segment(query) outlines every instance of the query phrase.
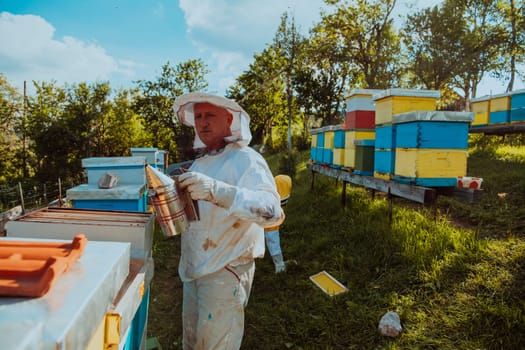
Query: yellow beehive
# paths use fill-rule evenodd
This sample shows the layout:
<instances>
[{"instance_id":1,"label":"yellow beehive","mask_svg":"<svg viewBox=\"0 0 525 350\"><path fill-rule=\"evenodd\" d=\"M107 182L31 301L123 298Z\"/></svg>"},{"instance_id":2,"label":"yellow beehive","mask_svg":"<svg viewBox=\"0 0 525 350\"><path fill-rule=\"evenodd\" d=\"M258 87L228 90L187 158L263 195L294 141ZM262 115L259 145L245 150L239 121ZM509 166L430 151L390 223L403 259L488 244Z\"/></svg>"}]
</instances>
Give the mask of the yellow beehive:
<instances>
[{"instance_id":1,"label":"yellow beehive","mask_svg":"<svg viewBox=\"0 0 525 350\"><path fill-rule=\"evenodd\" d=\"M491 112L506 111L511 109L511 98L510 94L502 94L500 95L495 95L490 99L489 110Z\"/></svg>"},{"instance_id":2,"label":"yellow beehive","mask_svg":"<svg viewBox=\"0 0 525 350\"><path fill-rule=\"evenodd\" d=\"M312 136L311 134L311 147L317 147L317 134L313 134Z\"/></svg>"},{"instance_id":3,"label":"yellow beehive","mask_svg":"<svg viewBox=\"0 0 525 350\"><path fill-rule=\"evenodd\" d=\"M336 165L340 166L344 166L344 161L345 149L339 148L334 148L333 153L333 164Z\"/></svg>"},{"instance_id":4,"label":"yellow beehive","mask_svg":"<svg viewBox=\"0 0 525 350\"><path fill-rule=\"evenodd\" d=\"M344 151L344 161L343 163L344 167L354 168L355 166L356 151L355 147L352 149L346 148Z\"/></svg>"},{"instance_id":5,"label":"yellow beehive","mask_svg":"<svg viewBox=\"0 0 525 350\"><path fill-rule=\"evenodd\" d=\"M327 149L333 149L334 147L334 131L325 131L324 136L324 148Z\"/></svg>"},{"instance_id":6,"label":"yellow beehive","mask_svg":"<svg viewBox=\"0 0 525 350\"><path fill-rule=\"evenodd\" d=\"M436 109L436 105L437 101L440 96L440 92L436 90L401 89L387 89L381 93L374 95L374 100L376 105L375 114L375 119L376 125L379 125L392 122L392 115L420 110L428 110L432 111Z\"/></svg>"},{"instance_id":7,"label":"yellow beehive","mask_svg":"<svg viewBox=\"0 0 525 350\"><path fill-rule=\"evenodd\" d=\"M345 148L348 149L355 149L354 141L356 140L365 139L375 139L375 130L365 129L354 129L350 130L346 130L345 133Z\"/></svg>"},{"instance_id":8,"label":"yellow beehive","mask_svg":"<svg viewBox=\"0 0 525 350\"><path fill-rule=\"evenodd\" d=\"M395 157L395 175L411 178L452 178L460 176L466 176L467 166L467 151L455 149L424 149L396 148Z\"/></svg>"},{"instance_id":9,"label":"yellow beehive","mask_svg":"<svg viewBox=\"0 0 525 350\"><path fill-rule=\"evenodd\" d=\"M491 101L490 96L484 96L479 98L473 99L471 101L471 109L474 114L474 121L470 124L474 126L477 125L488 125L489 121Z\"/></svg>"}]
</instances>

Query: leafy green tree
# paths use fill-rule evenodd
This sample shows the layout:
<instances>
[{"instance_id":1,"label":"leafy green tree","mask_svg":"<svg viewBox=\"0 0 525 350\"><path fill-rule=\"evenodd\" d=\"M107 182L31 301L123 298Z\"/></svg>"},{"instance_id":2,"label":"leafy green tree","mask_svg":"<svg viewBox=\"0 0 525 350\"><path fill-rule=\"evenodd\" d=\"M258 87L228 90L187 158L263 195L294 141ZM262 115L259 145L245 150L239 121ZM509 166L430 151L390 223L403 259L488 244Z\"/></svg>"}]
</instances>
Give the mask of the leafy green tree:
<instances>
[{"instance_id":1,"label":"leafy green tree","mask_svg":"<svg viewBox=\"0 0 525 350\"><path fill-rule=\"evenodd\" d=\"M63 117L67 102L66 91L62 88L57 86L56 82L44 83L33 82L36 89L36 94L28 99L28 118L27 131L28 135L32 141L31 148L35 155L35 162L33 166L35 170L36 178L42 182L55 181L59 178L63 180L74 177L74 172L69 170L70 156L70 150L74 145L74 138L68 124L64 122Z\"/></svg>"},{"instance_id":2,"label":"leafy green tree","mask_svg":"<svg viewBox=\"0 0 525 350\"><path fill-rule=\"evenodd\" d=\"M520 77L525 82L525 73L517 68L525 64L525 0L502 0L498 2L498 7L503 19L502 25L505 33L505 48L501 53L502 62L501 67L495 72L495 76L499 78L508 76L509 80L507 88L507 92L512 91L516 80L516 76Z\"/></svg>"},{"instance_id":3,"label":"leafy green tree","mask_svg":"<svg viewBox=\"0 0 525 350\"><path fill-rule=\"evenodd\" d=\"M17 132L17 128L23 115L23 98L15 88L9 84L4 75L0 73L0 125L2 132L0 135L0 183L4 183L11 180L15 180L20 178L24 175L22 170L24 165L19 162L20 158L19 156L23 147L22 140Z\"/></svg>"},{"instance_id":4,"label":"leafy green tree","mask_svg":"<svg viewBox=\"0 0 525 350\"><path fill-rule=\"evenodd\" d=\"M443 6L446 8L452 8L452 15L462 17L465 21L465 25L461 42L458 44L457 49L461 54L460 60L462 67L462 71L457 74L453 80L453 87L462 91L465 98L467 107L470 98L476 96L477 92L477 87L487 72L493 71L499 67L499 58L504 47L505 37L501 24L501 17L498 11L496 0L470 0L466 1L454 0L446 0Z\"/></svg>"},{"instance_id":5,"label":"leafy green tree","mask_svg":"<svg viewBox=\"0 0 525 350\"><path fill-rule=\"evenodd\" d=\"M209 70L201 59L193 59L180 63L173 68L168 61L162 68L161 75L154 81L141 80L137 82L139 93L134 97L133 110L145 120L145 128L155 137L151 146L169 151L170 161L181 161L189 157L193 142L193 132L190 128L182 127L175 120L172 108L174 99L181 94L189 92L204 91L208 86L205 77Z\"/></svg>"},{"instance_id":6,"label":"leafy green tree","mask_svg":"<svg viewBox=\"0 0 525 350\"><path fill-rule=\"evenodd\" d=\"M154 137L146 127L144 119L139 116L133 109L133 97L137 91L123 90L119 90L112 101L112 106L111 110L106 117L106 123L107 125L105 135L104 144L107 150L106 154L111 155L127 155L132 147L139 147L150 146Z\"/></svg>"},{"instance_id":7,"label":"leafy green tree","mask_svg":"<svg viewBox=\"0 0 525 350\"><path fill-rule=\"evenodd\" d=\"M325 0L325 3L336 7L334 12L322 15L321 25L326 34L326 40L335 41L339 47L336 53L344 53L344 58L349 66L351 79L349 79L350 87L358 87L376 89L387 88L400 85L404 69L401 53L400 37L395 30L391 16L397 0L358 0L350 2L346 0Z\"/></svg>"},{"instance_id":8,"label":"leafy green tree","mask_svg":"<svg viewBox=\"0 0 525 350\"><path fill-rule=\"evenodd\" d=\"M273 45L284 59L283 69L286 94L288 123L287 142L287 148L290 153L292 149L292 124L294 112L293 107L293 96L294 96L292 80L296 73L300 61L299 60L303 46L304 39L296 27L294 18L290 17L288 13L284 13L281 17L281 23L275 35Z\"/></svg>"},{"instance_id":9,"label":"leafy green tree","mask_svg":"<svg viewBox=\"0 0 525 350\"><path fill-rule=\"evenodd\" d=\"M321 125L333 125L341 122L340 115L340 105L344 98L344 92L351 74L344 48L337 40L337 36L322 23L313 28L310 32L310 39L305 47L304 64L295 76L294 81L298 103L304 110L305 117L304 121L306 133L309 129L309 122L314 115L321 120Z\"/></svg>"},{"instance_id":10,"label":"leafy green tree","mask_svg":"<svg viewBox=\"0 0 525 350\"><path fill-rule=\"evenodd\" d=\"M274 126L278 127L287 126L286 118L286 99L284 83L281 78L284 63L283 58L273 46L270 46L261 53L254 55L254 62L250 64L249 68L245 71L236 79L236 83L228 91L227 96L239 102L251 117L250 128L252 132L252 143L267 146L271 149L279 147L272 136Z\"/></svg>"},{"instance_id":11,"label":"leafy green tree","mask_svg":"<svg viewBox=\"0 0 525 350\"><path fill-rule=\"evenodd\" d=\"M462 16L456 16L452 8L434 6L413 14L408 14L404 29L404 42L409 59L408 68L411 73L410 86L421 86L427 89L439 90L450 84L454 76L461 73L464 69L461 46L464 34L465 21Z\"/></svg>"}]
</instances>

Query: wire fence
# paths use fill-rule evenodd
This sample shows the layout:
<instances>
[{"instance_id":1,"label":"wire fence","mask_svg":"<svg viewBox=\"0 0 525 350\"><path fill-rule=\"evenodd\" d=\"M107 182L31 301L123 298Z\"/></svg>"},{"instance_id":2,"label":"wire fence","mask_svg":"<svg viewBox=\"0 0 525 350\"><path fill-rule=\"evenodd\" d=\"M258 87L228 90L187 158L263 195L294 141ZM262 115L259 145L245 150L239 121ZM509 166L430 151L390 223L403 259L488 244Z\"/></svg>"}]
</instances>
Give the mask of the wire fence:
<instances>
[{"instance_id":1,"label":"wire fence","mask_svg":"<svg viewBox=\"0 0 525 350\"><path fill-rule=\"evenodd\" d=\"M62 200L65 196L67 190L75 185L71 182L64 182L59 179L55 182L40 183L38 184L27 182L19 182L15 184L4 185L0 185L0 212L3 212L15 207L21 206L23 212L49 205L52 201Z\"/></svg>"}]
</instances>

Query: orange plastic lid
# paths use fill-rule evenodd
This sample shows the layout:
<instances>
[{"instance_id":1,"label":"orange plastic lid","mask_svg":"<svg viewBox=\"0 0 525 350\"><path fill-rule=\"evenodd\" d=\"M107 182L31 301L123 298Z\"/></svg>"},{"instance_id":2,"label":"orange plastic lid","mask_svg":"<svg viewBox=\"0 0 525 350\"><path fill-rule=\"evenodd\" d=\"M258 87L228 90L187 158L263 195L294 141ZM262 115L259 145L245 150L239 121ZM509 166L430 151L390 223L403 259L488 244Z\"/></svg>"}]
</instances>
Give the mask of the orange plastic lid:
<instances>
[{"instance_id":1,"label":"orange plastic lid","mask_svg":"<svg viewBox=\"0 0 525 350\"><path fill-rule=\"evenodd\" d=\"M87 240L84 234L78 234L73 239L71 243L51 242L41 242L25 240L0 240L0 296L39 297L45 295L60 276L64 273L82 256Z\"/></svg>"}]
</instances>

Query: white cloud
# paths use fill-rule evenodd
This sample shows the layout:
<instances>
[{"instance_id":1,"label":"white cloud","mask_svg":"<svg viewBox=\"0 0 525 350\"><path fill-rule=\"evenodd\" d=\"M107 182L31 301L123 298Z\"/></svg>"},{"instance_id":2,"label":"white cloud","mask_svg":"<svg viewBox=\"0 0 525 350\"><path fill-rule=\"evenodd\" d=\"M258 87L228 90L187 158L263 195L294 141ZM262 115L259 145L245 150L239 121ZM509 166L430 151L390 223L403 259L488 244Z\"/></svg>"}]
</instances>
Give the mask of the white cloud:
<instances>
[{"instance_id":1,"label":"white cloud","mask_svg":"<svg viewBox=\"0 0 525 350\"><path fill-rule=\"evenodd\" d=\"M3 11L0 15L0 65L4 73L8 70L10 83L17 87L23 85L23 81L56 81L60 84L84 81L109 80L114 73L126 76L133 76L135 64L128 61L119 61L110 55L101 47L94 43L88 43L69 36L61 38L55 38L55 28L41 17L32 15L14 15Z\"/></svg>"},{"instance_id":2,"label":"white cloud","mask_svg":"<svg viewBox=\"0 0 525 350\"><path fill-rule=\"evenodd\" d=\"M197 2L193 0L180 0L179 5L184 14L187 27L187 34L195 45L204 53L210 56L208 64L216 77L217 86L209 87L213 90L217 90L220 94L233 83L235 78L248 68L254 53L262 51L272 41L280 22L281 15L287 11L292 14L300 30L306 35L313 23L319 20L320 9L323 4L322 0L266 0L262 1L244 0L205 0Z\"/></svg>"}]
</instances>

